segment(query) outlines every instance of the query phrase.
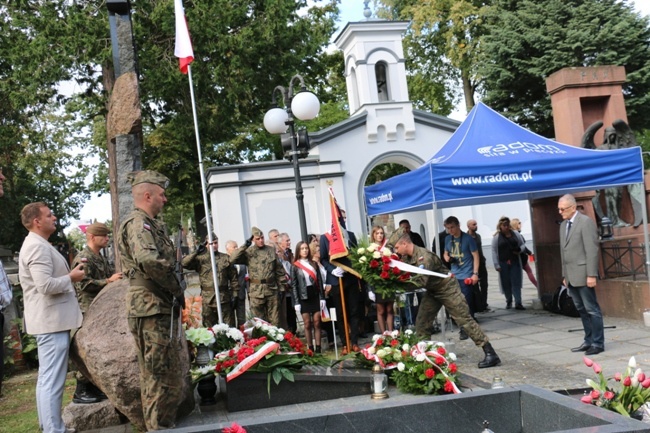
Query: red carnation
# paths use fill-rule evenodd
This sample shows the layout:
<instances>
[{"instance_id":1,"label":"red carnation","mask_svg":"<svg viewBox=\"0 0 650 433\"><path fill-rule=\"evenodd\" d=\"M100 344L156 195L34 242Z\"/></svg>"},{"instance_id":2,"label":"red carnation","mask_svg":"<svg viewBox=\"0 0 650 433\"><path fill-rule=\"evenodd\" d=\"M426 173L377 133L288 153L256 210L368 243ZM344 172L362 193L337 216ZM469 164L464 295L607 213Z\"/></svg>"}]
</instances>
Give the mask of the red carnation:
<instances>
[{"instance_id":1,"label":"red carnation","mask_svg":"<svg viewBox=\"0 0 650 433\"><path fill-rule=\"evenodd\" d=\"M400 275L401 271L396 267L393 267L392 269L392 273L395 275Z\"/></svg>"},{"instance_id":2,"label":"red carnation","mask_svg":"<svg viewBox=\"0 0 650 433\"><path fill-rule=\"evenodd\" d=\"M376 342L376 346L382 346L384 344L384 340L380 338L380 340L379 338Z\"/></svg>"},{"instance_id":3,"label":"red carnation","mask_svg":"<svg viewBox=\"0 0 650 433\"><path fill-rule=\"evenodd\" d=\"M379 267L380 263L376 260L374 260L374 259L370 261L370 267L374 269L378 267Z\"/></svg>"},{"instance_id":4,"label":"red carnation","mask_svg":"<svg viewBox=\"0 0 650 433\"><path fill-rule=\"evenodd\" d=\"M432 379L435 375L434 369L430 368L425 371L425 375L428 379Z\"/></svg>"},{"instance_id":5,"label":"red carnation","mask_svg":"<svg viewBox=\"0 0 650 433\"><path fill-rule=\"evenodd\" d=\"M391 347L396 347L399 343L399 341L395 339L392 339L390 343Z\"/></svg>"},{"instance_id":6,"label":"red carnation","mask_svg":"<svg viewBox=\"0 0 650 433\"><path fill-rule=\"evenodd\" d=\"M455 374L457 371L457 365L454 363L453 363L449 365L449 371L453 374Z\"/></svg>"},{"instance_id":7,"label":"red carnation","mask_svg":"<svg viewBox=\"0 0 650 433\"><path fill-rule=\"evenodd\" d=\"M448 393L454 392L453 391L453 385L451 381L446 381L444 385L444 391Z\"/></svg>"},{"instance_id":8,"label":"red carnation","mask_svg":"<svg viewBox=\"0 0 650 433\"><path fill-rule=\"evenodd\" d=\"M444 356L446 353L446 351L444 347L440 346L438 346L437 349L437 351L439 354Z\"/></svg>"},{"instance_id":9,"label":"red carnation","mask_svg":"<svg viewBox=\"0 0 650 433\"><path fill-rule=\"evenodd\" d=\"M383 264L382 266L382 270L384 271L388 271L390 270L390 266L387 264Z\"/></svg>"},{"instance_id":10,"label":"red carnation","mask_svg":"<svg viewBox=\"0 0 650 433\"><path fill-rule=\"evenodd\" d=\"M385 264L389 264L391 260L390 257L384 256L382 256L382 262Z\"/></svg>"},{"instance_id":11,"label":"red carnation","mask_svg":"<svg viewBox=\"0 0 650 433\"><path fill-rule=\"evenodd\" d=\"M383 271L382 273L381 271L380 278L384 279L388 279L389 277L389 273L385 271Z\"/></svg>"},{"instance_id":12,"label":"red carnation","mask_svg":"<svg viewBox=\"0 0 650 433\"><path fill-rule=\"evenodd\" d=\"M446 362L445 361L444 359L440 357L436 357L435 362L438 365L442 365Z\"/></svg>"}]
</instances>

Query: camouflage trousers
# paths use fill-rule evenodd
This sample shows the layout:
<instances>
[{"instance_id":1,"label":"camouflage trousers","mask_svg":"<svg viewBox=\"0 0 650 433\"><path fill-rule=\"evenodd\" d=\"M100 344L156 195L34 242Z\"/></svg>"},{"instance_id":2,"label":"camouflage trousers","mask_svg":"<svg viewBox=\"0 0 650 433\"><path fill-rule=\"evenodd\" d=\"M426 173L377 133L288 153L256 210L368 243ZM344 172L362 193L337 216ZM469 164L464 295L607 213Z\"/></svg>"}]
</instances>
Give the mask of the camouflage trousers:
<instances>
[{"instance_id":1,"label":"camouflage trousers","mask_svg":"<svg viewBox=\"0 0 650 433\"><path fill-rule=\"evenodd\" d=\"M211 306L204 302L202 306L202 319L204 327L211 327L219 322L218 317L218 311L216 306ZM231 327L235 327L235 316L230 302L221 302L221 307L223 323Z\"/></svg>"},{"instance_id":2,"label":"camouflage trousers","mask_svg":"<svg viewBox=\"0 0 650 433\"><path fill-rule=\"evenodd\" d=\"M470 314L469 308L464 296L461 291L456 280L452 277L447 285L434 290L427 289L420 302L416 319L416 331L417 335L428 339L431 335L434 321L441 307L444 306L449 314L455 321L458 326L463 328L467 334L474 342L478 346L484 346L488 341L487 337Z\"/></svg>"},{"instance_id":3,"label":"camouflage trousers","mask_svg":"<svg viewBox=\"0 0 650 433\"><path fill-rule=\"evenodd\" d=\"M278 327L280 326L279 303L278 292L269 290L261 297L255 297L251 295L250 300L250 310L253 316L267 321L273 325Z\"/></svg>"},{"instance_id":4,"label":"camouflage trousers","mask_svg":"<svg viewBox=\"0 0 650 433\"><path fill-rule=\"evenodd\" d=\"M140 374L141 397L144 419L147 431L174 428L177 410L182 401L182 388L185 375L180 369L180 360L181 342L177 335L178 318L174 322L174 336L170 340L170 315L158 315L146 317L128 317L129 328L135 340L137 351Z\"/></svg>"}]
</instances>

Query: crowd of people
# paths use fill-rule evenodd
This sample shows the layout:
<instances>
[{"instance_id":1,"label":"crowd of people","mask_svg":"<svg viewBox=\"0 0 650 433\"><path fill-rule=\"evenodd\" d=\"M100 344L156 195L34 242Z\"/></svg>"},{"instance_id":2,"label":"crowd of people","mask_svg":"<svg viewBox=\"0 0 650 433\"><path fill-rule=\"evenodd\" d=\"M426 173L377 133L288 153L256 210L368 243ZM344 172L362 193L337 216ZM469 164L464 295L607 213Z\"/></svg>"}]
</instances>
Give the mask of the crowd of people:
<instances>
[{"instance_id":1,"label":"crowd of people","mask_svg":"<svg viewBox=\"0 0 650 433\"><path fill-rule=\"evenodd\" d=\"M44 202L30 203L21 212L22 223L30 231L20 251L19 276L24 291L25 331L36 336L40 364L36 395L40 427L45 432L66 432L60 412L66 373L71 330L81 327L84 314L96 295L108 284L123 278L130 280L126 298L128 326L134 338L140 371L141 398L147 430L173 428L184 378L179 372L182 333L177 332L185 293L175 247L157 217L165 206L168 178L154 171L140 171L129 175L135 208L122 223L114 241L120 253L122 272L116 273L99 251L108 244L109 227L98 222L86 230L87 247L76 256L72 268L48 240L56 228L56 218ZM330 326L323 326L333 308L344 354L360 351L359 339L374 330L367 317L372 305L376 306L377 324L381 332L394 330L397 324L394 298L383 297L349 270L353 267L348 257L330 258L331 233L313 234L292 249L289 235L272 228L265 237L262 230L252 226L249 238L240 246L233 240L226 241L226 253L219 252L219 239L213 234L200 243L197 249L182 258L182 266L198 272L201 289L203 326L209 327L221 321L231 326L241 326L249 314L297 333L300 321L308 347L317 354L323 351L323 335L331 346L335 338ZM445 232L439 234L440 256L426 249L420 235L411 231L409 220L402 220L390 237L381 226L373 226L368 241L381 248L389 248L406 263L424 270L411 276L420 289L414 323L417 335L429 339L441 306L460 328L460 339L470 338L486 353L478 368L490 368L502 362L476 320L476 312L490 311L487 302L487 268L476 220L467 220L467 231L461 230L459 219L451 215L444 222ZM575 209L575 200L570 196L563 196L557 209L566 221L561 228L563 274L583 320L586 335L582 345L571 350L594 354L603 352L602 319L598 322L599 307L595 298L594 255L587 256L588 267L574 267L584 250L571 242L593 242L595 231ZM526 249L523 237L508 217L501 217L492 240L492 256L507 308L524 309L521 296L522 274L528 261L521 258ZM78 372L75 403L93 403L106 398L100 389ZM358 245L355 234L346 229L346 211L341 211L340 225L342 237L350 250Z\"/></svg>"}]
</instances>

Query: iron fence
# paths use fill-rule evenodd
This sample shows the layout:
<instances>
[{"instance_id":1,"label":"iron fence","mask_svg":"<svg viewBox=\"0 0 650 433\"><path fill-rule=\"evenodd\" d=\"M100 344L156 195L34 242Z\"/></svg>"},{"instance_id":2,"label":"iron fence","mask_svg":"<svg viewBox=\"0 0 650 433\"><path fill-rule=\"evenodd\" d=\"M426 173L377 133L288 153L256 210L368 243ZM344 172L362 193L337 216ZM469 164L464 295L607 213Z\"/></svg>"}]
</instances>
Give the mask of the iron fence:
<instances>
[{"instance_id":1,"label":"iron fence","mask_svg":"<svg viewBox=\"0 0 650 433\"><path fill-rule=\"evenodd\" d=\"M645 262L646 264L645 244L641 243L634 246L632 240L628 240L622 245L618 242L610 242L601 244L601 254L604 270L604 279L627 277L631 277L634 281L639 277L647 278Z\"/></svg>"}]
</instances>

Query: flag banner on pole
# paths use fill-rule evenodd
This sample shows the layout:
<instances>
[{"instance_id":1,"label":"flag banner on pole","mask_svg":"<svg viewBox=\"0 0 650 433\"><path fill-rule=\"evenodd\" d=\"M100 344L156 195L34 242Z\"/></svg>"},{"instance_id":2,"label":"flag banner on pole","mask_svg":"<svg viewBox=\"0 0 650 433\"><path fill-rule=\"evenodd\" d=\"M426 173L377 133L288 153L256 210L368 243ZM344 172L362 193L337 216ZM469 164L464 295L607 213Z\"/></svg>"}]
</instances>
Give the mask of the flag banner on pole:
<instances>
[{"instance_id":1,"label":"flag banner on pole","mask_svg":"<svg viewBox=\"0 0 650 433\"><path fill-rule=\"evenodd\" d=\"M347 247L346 238L343 232L343 228L340 222L341 216L341 212L334 196L332 188L329 188L330 198L331 224L330 232L328 234L330 263L340 267L346 271L351 273L361 279L361 276L351 266L349 260L345 260L348 264L340 262L338 259L347 258L349 252Z\"/></svg>"},{"instance_id":2,"label":"flag banner on pole","mask_svg":"<svg viewBox=\"0 0 650 433\"><path fill-rule=\"evenodd\" d=\"M175 36L175 49L174 54L179 60L180 69L183 74L187 74L188 70L188 67L194 59L193 50L186 19L182 4L182 0L175 0L175 27L176 31Z\"/></svg>"}]
</instances>

